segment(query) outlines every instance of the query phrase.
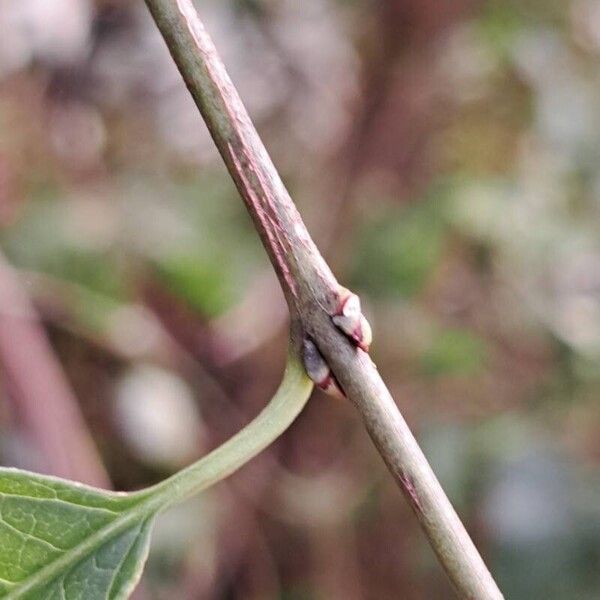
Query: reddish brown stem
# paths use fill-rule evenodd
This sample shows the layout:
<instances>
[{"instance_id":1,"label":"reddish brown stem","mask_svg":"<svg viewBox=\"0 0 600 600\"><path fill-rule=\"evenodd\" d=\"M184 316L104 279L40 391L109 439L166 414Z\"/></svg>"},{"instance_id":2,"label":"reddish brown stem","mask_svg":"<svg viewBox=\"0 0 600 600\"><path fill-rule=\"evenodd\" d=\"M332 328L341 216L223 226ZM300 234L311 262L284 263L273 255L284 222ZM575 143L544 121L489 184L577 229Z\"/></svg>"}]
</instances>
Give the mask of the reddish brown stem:
<instances>
[{"instance_id":1,"label":"reddish brown stem","mask_svg":"<svg viewBox=\"0 0 600 600\"><path fill-rule=\"evenodd\" d=\"M283 288L295 326L315 342L348 397L357 407L376 446L417 516L432 546L460 597L480 600L497 600L503 597L451 505L368 355L351 344L330 319L338 310L343 292L315 246L263 145L209 37L189 0L145 0L238 188L253 219Z\"/></svg>"}]
</instances>

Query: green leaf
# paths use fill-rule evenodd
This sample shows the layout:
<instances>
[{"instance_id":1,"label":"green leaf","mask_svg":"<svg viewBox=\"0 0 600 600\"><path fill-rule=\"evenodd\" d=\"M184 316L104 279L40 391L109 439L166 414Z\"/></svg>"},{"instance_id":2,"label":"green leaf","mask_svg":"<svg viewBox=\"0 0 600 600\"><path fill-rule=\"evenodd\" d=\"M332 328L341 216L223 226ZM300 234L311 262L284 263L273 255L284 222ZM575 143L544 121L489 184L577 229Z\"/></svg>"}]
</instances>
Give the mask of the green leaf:
<instances>
[{"instance_id":1,"label":"green leaf","mask_svg":"<svg viewBox=\"0 0 600 600\"><path fill-rule=\"evenodd\" d=\"M298 359L290 352L284 378L274 397L263 411L236 435L202 459L157 485L142 491L128 494L99 490L75 483L13 469L0 468L0 598L35 600L108 600L128 598L140 576L147 556L152 525L157 513L219 481L247 462L277 438L293 421L304 406L313 387Z\"/></svg>"},{"instance_id":2,"label":"green leaf","mask_svg":"<svg viewBox=\"0 0 600 600\"><path fill-rule=\"evenodd\" d=\"M481 371L487 357L487 349L483 340L467 330L457 329L449 329L438 333L430 346L420 359L426 373L431 376L454 375L461 376L474 375Z\"/></svg>"},{"instance_id":3,"label":"green leaf","mask_svg":"<svg viewBox=\"0 0 600 600\"><path fill-rule=\"evenodd\" d=\"M11 469L0 469L0 598L53 599L59 600L104 598L109 599L126 598L139 578L148 550L149 535L157 507L143 494L119 494L97 490L82 485Z\"/></svg>"}]
</instances>

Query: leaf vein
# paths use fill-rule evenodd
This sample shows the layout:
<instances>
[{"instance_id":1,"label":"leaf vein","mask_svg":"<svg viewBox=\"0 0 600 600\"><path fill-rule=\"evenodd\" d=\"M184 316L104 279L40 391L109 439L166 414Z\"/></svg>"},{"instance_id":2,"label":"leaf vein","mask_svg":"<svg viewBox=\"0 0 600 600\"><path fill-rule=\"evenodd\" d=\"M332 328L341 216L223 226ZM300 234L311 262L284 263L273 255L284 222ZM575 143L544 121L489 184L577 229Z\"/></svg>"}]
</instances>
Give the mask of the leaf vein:
<instances>
[{"instance_id":1,"label":"leaf vein","mask_svg":"<svg viewBox=\"0 0 600 600\"><path fill-rule=\"evenodd\" d=\"M0 492L0 498L5 498L3 497L12 498L25 499L32 502L47 503L54 503L77 507L88 512L98 512L109 513L115 515L121 514L122 510L114 510L102 507L95 507L56 497L54 498L40 498L28 496L27 494L18 494L7 492Z\"/></svg>"},{"instance_id":2,"label":"leaf vein","mask_svg":"<svg viewBox=\"0 0 600 600\"><path fill-rule=\"evenodd\" d=\"M47 546L51 549L62 553L66 552L70 548L61 548L50 542L31 533L24 532L6 521L1 511L0 512L0 521L4 526L12 531L22 539L25 545L29 541L35 541Z\"/></svg>"}]
</instances>

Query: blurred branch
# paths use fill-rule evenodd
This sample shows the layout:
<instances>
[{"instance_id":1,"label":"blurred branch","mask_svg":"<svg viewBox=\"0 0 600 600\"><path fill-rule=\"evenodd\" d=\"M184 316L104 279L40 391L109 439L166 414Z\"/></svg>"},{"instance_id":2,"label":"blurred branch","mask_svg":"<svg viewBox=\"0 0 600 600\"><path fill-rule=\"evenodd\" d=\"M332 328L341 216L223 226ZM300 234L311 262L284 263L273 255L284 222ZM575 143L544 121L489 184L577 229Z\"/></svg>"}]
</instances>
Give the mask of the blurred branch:
<instances>
[{"instance_id":1,"label":"blurred branch","mask_svg":"<svg viewBox=\"0 0 600 600\"><path fill-rule=\"evenodd\" d=\"M41 469L51 474L106 488L110 487L109 480L80 411L78 403L48 341L31 301L12 268L0 253L0 364L5 373L10 393L24 427L36 444L43 464Z\"/></svg>"},{"instance_id":2,"label":"blurred branch","mask_svg":"<svg viewBox=\"0 0 600 600\"><path fill-rule=\"evenodd\" d=\"M288 303L293 324L316 342L346 394L357 407L376 446L408 500L460 597L474 599L500 599L501 594L436 478L368 355L354 347L332 323L331 317L340 306L341 289L308 233L217 54L216 50L198 17L190 0L145 0L244 200L276 272Z\"/></svg>"}]
</instances>

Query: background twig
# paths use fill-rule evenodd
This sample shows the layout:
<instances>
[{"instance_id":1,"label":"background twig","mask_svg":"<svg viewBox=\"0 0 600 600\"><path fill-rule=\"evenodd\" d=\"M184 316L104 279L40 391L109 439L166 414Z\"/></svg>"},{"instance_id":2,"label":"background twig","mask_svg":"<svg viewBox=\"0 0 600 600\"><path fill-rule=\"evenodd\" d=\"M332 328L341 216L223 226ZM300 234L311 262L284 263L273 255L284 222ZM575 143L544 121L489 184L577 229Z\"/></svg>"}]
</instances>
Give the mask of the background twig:
<instances>
[{"instance_id":1,"label":"background twig","mask_svg":"<svg viewBox=\"0 0 600 600\"><path fill-rule=\"evenodd\" d=\"M44 472L105 488L110 488L110 482L83 418L76 398L51 348L37 314L24 288L12 268L0 253L0 362L6 376L10 396L14 403L18 417L27 435L31 437L38 451L36 468Z\"/></svg>"}]
</instances>

